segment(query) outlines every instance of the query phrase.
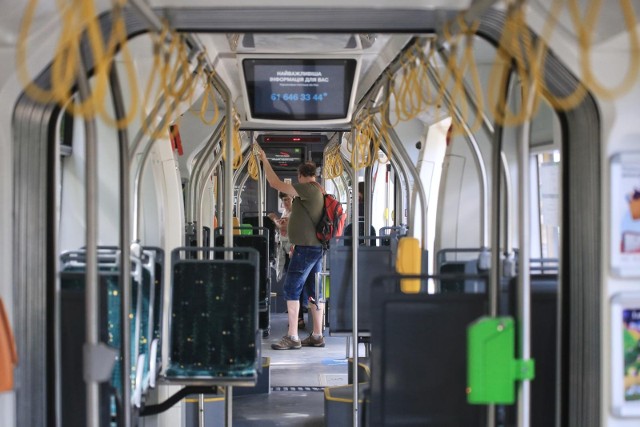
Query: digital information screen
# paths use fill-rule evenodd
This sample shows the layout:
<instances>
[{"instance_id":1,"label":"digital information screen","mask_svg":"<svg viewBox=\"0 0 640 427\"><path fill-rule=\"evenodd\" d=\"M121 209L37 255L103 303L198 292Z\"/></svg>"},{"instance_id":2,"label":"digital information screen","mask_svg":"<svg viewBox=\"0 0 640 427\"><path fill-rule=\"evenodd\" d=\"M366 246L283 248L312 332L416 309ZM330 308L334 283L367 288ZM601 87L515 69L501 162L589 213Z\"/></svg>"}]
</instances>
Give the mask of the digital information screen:
<instances>
[{"instance_id":1,"label":"digital information screen","mask_svg":"<svg viewBox=\"0 0 640 427\"><path fill-rule=\"evenodd\" d=\"M331 120L347 118L356 66L356 59L271 59L243 59L243 66L251 114L254 119L283 120Z\"/></svg>"},{"instance_id":2,"label":"digital information screen","mask_svg":"<svg viewBox=\"0 0 640 427\"><path fill-rule=\"evenodd\" d=\"M274 170L296 170L300 164L304 161L304 150L302 147L268 146L262 146L265 154Z\"/></svg>"}]
</instances>

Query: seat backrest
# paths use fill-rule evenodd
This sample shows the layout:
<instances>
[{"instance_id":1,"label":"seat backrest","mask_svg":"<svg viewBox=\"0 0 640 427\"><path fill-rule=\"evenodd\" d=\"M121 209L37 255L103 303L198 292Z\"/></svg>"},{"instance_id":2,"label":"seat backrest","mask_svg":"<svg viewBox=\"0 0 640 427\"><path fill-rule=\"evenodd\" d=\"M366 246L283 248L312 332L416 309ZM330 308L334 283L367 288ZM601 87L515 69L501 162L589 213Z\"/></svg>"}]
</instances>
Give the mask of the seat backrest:
<instances>
[{"instance_id":1,"label":"seat backrest","mask_svg":"<svg viewBox=\"0 0 640 427\"><path fill-rule=\"evenodd\" d=\"M266 227L269 231L269 259L274 261L276 252L275 249L276 245L276 241L275 241L277 228L275 223L267 216L263 216L263 227ZM259 220L258 216L245 215L243 218L243 224L251 224L254 228L259 227Z\"/></svg>"},{"instance_id":2,"label":"seat backrest","mask_svg":"<svg viewBox=\"0 0 640 427\"><path fill-rule=\"evenodd\" d=\"M353 296L352 263L352 247L344 245L341 239L335 239L330 246L328 260L328 268L330 272L331 293L328 314L332 333L349 333L353 329L352 306ZM371 291L371 284L377 276L395 273L395 254L390 246L358 246L358 305L359 309L358 326L359 333L369 333L371 326L371 321L369 308ZM372 237L363 237L363 239L375 240L380 238Z\"/></svg>"},{"instance_id":3,"label":"seat backrest","mask_svg":"<svg viewBox=\"0 0 640 427\"><path fill-rule=\"evenodd\" d=\"M85 292L86 274L79 267L75 266L69 271L60 272L60 302L59 319L60 329L65 332L60 334L60 415L61 425L87 425L86 412L86 385L78 370L84 363L83 347L86 339L86 302ZM114 313L110 309L113 297L118 295L118 282L117 272L101 272L98 281L100 300L98 311L100 341L116 348L120 347L120 310ZM114 389L118 400L122 398L121 362L116 362L110 382L101 383L99 396L100 418L100 425L108 425L112 417L110 402Z\"/></svg>"},{"instance_id":4,"label":"seat backrest","mask_svg":"<svg viewBox=\"0 0 640 427\"><path fill-rule=\"evenodd\" d=\"M372 305L371 356L371 397L370 426L453 426L478 427L486 425L485 410L482 406L468 404L466 398L467 374L467 328L469 324L487 313L487 295L458 293L438 294L403 294L400 290L400 276L390 278L380 278L374 282Z\"/></svg>"},{"instance_id":5,"label":"seat backrest","mask_svg":"<svg viewBox=\"0 0 640 427\"><path fill-rule=\"evenodd\" d=\"M169 337L170 364L166 371L166 380L183 384L206 381L215 384L226 379L255 378L258 360L258 252L251 248L207 248L201 259L190 259L186 254L191 248L177 248L172 253L172 294ZM243 259L211 259L209 252L245 252Z\"/></svg>"},{"instance_id":6,"label":"seat backrest","mask_svg":"<svg viewBox=\"0 0 640 427\"><path fill-rule=\"evenodd\" d=\"M270 233L267 227L252 227L252 234L243 234L233 235L233 247L254 248L259 254L259 300L263 301L269 298L270 273L269 268L270 252L269 239ZM223 230L219 228L216 232L215 245L221 248L224 244L224 237L218 234ZM246 253L236 253L234 257L243 257ZM220 257L221 253L216 256Z\"/></svg>"},{"instance_id":7,"label":"seat backrest","mask_svg":"<svg viewBox=\"0 0 640 427\"><path fill-rule=\"evenodd\" d=\"M376 237L376 232L375 228L371 224L369 231L369 233L365 233L364 220L358 222L359 226L358 233L360 237L358 241L361 246L367 244L370 246L377 246L378 244L377 239L367 239L367 237ZM353 239L349 238L352 234L353 222L346 225L344 232L344 246L351 246Z\"/></svg>"}]
</instances>

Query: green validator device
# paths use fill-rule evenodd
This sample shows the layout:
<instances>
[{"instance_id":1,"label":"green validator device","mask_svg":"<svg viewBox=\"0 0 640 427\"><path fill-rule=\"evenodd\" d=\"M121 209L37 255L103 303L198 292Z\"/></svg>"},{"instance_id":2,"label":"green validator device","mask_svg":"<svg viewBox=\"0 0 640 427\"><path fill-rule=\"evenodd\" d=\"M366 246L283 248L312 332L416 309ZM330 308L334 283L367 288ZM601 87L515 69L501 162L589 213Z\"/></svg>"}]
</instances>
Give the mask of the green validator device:
<instances>
[{"instance_id":1,"label":"green validator device","mask_svg":"<svg viewBox=\"0 0 640 427\"><path fill-rule=\"evenodd\" d=\"M534 360L520 360L515 358L515 328L513 319L509 317L482 317L469 326L467 338L468 342L467 377L467 401L472 404L513 404L515 400L515 381L530 380L535 376Z\"/></svg>"}]
</instances>

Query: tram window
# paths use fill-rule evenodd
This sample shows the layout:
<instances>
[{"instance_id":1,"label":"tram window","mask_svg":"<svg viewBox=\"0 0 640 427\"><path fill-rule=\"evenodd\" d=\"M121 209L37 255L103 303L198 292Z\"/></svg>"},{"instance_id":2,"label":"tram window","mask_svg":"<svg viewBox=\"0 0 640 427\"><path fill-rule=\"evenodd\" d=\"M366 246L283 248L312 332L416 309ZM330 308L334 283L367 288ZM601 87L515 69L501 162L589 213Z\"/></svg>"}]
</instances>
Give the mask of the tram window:
<instances>
[{"instance_id":1,"label":"tram window","mask_svg":"<svg viewBox=\"0 0 640 427\"><path fill-rule=\"evenodd\" d=\"M560 125L554 112L546 102L542 102L537 114L532 120L531 131L531 149L532 153L531 170L531 182L538 184L532 190L531 214L533 231L531 240L532 248L532 258L559 258L561 208L561 180L560 165L561 153L559 149L560 145ZM533 221L536 217L538 221Z\"/></svg>"}]
</instances>

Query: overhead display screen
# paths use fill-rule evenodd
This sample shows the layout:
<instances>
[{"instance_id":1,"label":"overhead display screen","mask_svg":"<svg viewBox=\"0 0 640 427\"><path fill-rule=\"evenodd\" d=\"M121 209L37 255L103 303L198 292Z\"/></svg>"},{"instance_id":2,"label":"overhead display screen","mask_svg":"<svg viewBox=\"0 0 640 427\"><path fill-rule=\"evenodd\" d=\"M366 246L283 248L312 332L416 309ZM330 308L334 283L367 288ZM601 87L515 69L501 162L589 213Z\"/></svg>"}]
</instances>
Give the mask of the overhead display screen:
<instances>
[{"instance_id":1,"label":"overhead display screen","mask_svg":"<svg viewBox=\"0 0 640 427\"><path fill-rule=\"evenodd\" d=\"M247 58L242 61L250 111L253 119L302 121L309 120L326 120L347 119L349 110L349 106L357 61L353 59L259 59Z\"/></svg>"},{"instance_id":2,"label":"overhead display screen","mask_svg":"<svg viewBox=\"0 0 640 427\"><path fill-rule=\"evenodd\" d=\"M303 147L286 146L262 146L266 156L274 170L296 170L300 164L304 162L305 150Z\"/></svg>"}]
</instances>

